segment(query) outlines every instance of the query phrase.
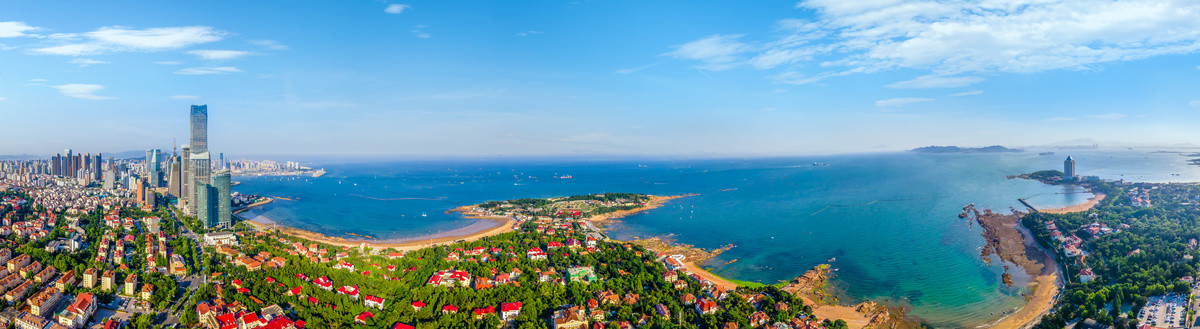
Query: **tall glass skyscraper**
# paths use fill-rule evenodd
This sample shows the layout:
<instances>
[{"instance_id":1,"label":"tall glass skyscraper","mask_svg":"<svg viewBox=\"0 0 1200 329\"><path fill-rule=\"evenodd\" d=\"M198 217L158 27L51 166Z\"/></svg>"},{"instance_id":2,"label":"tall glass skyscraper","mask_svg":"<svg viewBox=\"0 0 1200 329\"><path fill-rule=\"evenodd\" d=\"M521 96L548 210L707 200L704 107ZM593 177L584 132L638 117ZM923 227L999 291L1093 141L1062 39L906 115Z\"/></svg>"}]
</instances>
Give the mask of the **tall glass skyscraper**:
<instances>
[{"instance_id":1,"label":"tall glass skyscraper","mask_svg":"<svg viewBox=\"0 0 1200 329\"><path fill-rule=\"evenodd\" d=\"M180 172L181 176L180 185L180 195L179 193L180 202L178 206L185 215L195 215L191 211L191 204L193 200L193 180L191 179L190 164L190 146L184 144L181 148L182 154L180 164Z\"/></svg>"},{"instance_id":2,"label":"tall glass skyscraper","mask_svg":"<svg viewBox=\"0 0 1200 329\"><path fill-rule=\"evenodd\" d=\"M192 105L190 115L191 128L190 133L190 146L193 153L203 153L208 152L207 135L207 121L208 114L207 109L207 105Z\"/></svg>"},{"instance_id":3,"label":"tall glass skyscraper","mask_svg":"<svg viewBox=\"0 0 1200 329\"><path fill-rule=\"evenodd\" d=\"M156 188L161 186L161 175L162 171L161 164L161 150L157 149L151 149L147 150L145 162L146 163L147 179L151 188Z\"/></svg>"},{"instance_id":4,"label":"tall glass skyscraper","mask_svg":"<svg viewBox=\"0 0 1200 329\"><path fill-rule=\"evenodd\" d=\"M231 196L231 175L229 171L223 170L214 175L211 179L211 191L215 194L210 198L213 208L210 212L210 222L215 222L214 225L222 227L232 227Z\"/></svg>"},{"instance_id":5,"label":"tall glass skyscraper","mask_svg":"<svg viewBox=\"0 0 1200 329\"><path fill-rule=\"evenodd\" d=\"M191 185L186 193L190 193L192 197L188 205L192 213L202 222L208 223L208 211L211 207L207 195L207 187L210 183L211 167L211 162L208 151L207 136L207 122L208 116L207 105L192 105L190 113L191 130L190 135L190 180Z\"/></svg>"}]
</instances>

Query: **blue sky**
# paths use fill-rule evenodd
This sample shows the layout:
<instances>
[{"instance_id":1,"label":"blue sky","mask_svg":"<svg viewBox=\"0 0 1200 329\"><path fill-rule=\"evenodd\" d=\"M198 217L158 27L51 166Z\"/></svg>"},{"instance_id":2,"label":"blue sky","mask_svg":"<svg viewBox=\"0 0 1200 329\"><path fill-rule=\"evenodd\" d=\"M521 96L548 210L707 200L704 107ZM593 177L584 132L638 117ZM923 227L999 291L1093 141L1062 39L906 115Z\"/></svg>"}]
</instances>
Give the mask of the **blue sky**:
<instances>
[{"instance_id":1,"label":"blue sky","mask_svg":"<svg viewBox=\"0 0 1200 329\"><path fill-rule=\"evenodd\" d=\"M0 154L48 154L65 148L107 152L171 146L171 137L186 141L188 104L210 105L210 149L231 154L540 155L784 155L895 150L927 145L1034 145L1079 138L1157 144L1200 142L1200 21L1200 4L1188 1L987 0L981 1L810 0L800 1L500 1L269 1L141 2L128 1L0 2Z\"/></svg>"}]
</instances>

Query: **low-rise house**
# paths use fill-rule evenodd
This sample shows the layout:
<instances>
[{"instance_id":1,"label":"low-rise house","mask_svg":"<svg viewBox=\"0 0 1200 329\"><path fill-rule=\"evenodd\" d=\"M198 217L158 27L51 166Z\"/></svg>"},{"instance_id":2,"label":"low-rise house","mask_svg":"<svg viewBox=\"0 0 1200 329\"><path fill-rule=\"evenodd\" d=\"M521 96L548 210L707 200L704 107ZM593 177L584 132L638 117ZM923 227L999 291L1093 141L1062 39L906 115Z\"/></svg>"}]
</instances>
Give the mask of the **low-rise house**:
<instances>
[{"instance_id":1,"label":"low-rise house","mask_svg":"<svg viewBox=\"0 0 1200 329\"><path fill-rule=\"evenodd\" d=\"M30 307L30 313L42 317L52 314L62 296L62 292L58 289L54 287L49 287L40 291L29 298L28 303Z\"/></svg>"},{"instance_id":2,"label":"low-rise house","mask_svg":"<svg viewBox=\"0 0 1200 329\"><path fill-rule=\"evenodd\" d=\"M61 290L65 290L69 286L73 286L76 280L74 269L65 273L55 282L55 286Z\"/></svg>"},{"instance_id":3,"label":"low-rise house","mask_svg":"<svg viewBox=\"0 0 1200 329\"><path fill-rule=\"evenodd\" d=\"M379 309L383 309L385 300L383 298L370 295L364 295L364 305L368 307L374 307Z\"/></svg>"},{"instance_id":4,"label":"low-rise house","mask_svg":"<svg viewBox=\"0 0 1200 329\"><path fill-rule=\"evenodd\" d=\"M518 315L519 317L520 310L523 306L521 302L516 302L512 303L501 303L501 318L506 321L511 321L515 320Z\"/></svg>"},{"instance_id":5,"label":"low-rise house","mask_svg":"<svg viewBox=\"0 0 1200 329\"><path fill-rule=\"evenodd\" d=\"M555 311L551 318L551 323L554 329L585 329L588 323L583 308L579 306L573 307L561 310Z\"/></svg>"},{"instance_id":6,"label":"low-rise house","mask_svg":"<svg viewBox=\"0 0 1200 329\"><path fill-rule=\"evenodd\" d=\"M95 313L97 306L94 294L89 293L80 293L75 299L64 311L57 316L57 321L59 324L69 328L76 329L81 328L86 325L89 320ZM203 303L207 309L207 303Z\"/></svg>"}]
</instances>

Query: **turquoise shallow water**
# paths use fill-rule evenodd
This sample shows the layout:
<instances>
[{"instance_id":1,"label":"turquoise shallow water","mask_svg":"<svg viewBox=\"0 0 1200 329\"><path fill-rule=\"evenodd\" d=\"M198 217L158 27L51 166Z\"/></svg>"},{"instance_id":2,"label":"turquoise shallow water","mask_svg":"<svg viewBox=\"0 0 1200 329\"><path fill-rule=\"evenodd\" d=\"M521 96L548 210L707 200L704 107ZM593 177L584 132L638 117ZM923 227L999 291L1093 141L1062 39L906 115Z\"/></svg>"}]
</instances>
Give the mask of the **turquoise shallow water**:
<instances>
[{"instance_id":1,"label":"turquoise shallow water","mask_svg":"<svg viewBox=\"0 0 1200 329\"><path fill-rule=\"evenodd\" d=\"M1020 289L1003 287L998 280L1002 267L981 262L978 252L983 243L978 226L956 218L960 208L969 203L1001 211L1020 206L1016 199L1022 197L1039 207L1057 207L1084 202L1090 195L1077 190L1004 177L1042 169L1060 169L1066 153L1041 157L1034 152L1007 154L921 154L901 153L758 159L692 160L551 160L386 162L324 165L330 174L319 178L240 177L236 192L285 197L296 201L278 201L254 211L283 224L328 234L353 233L383 238L405 238L458 229L474 223L443 212L454 207L486 201L528 197L545 197L604 192L631 192L664 195L700 193L649 212L629 217L611 233L618 238L672 234L677 241L710 249L731 243L737 247L710 261L715 273L741 280L771 283L789 279L816 265L836 257L837 283L852 300L884 298L913 306L914 314L938 326L972 327L995 320L1000 312L1021 306ZM1164 153L1074 151L1080 174L1145 181L1199 180L1200 170L1183 164L1184 156Z\"/></svg>"}]
</instances>

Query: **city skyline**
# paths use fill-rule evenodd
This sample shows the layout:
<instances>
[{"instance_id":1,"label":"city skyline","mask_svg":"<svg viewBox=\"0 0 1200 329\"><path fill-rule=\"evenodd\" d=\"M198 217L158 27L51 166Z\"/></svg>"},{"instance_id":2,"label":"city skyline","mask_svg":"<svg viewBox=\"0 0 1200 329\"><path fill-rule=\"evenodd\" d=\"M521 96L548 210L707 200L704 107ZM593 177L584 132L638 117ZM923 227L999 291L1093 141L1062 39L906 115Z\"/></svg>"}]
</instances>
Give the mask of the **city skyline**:
<instances>
[{"instance_id":1,"label":"city skyline","mask_svg":"<svg viewBox=\"0 0 1200 329\"><path fill-rule=\"evenodd\" d=\"M1200 33L1200 7L1194 3L1122 1L1095 7L1079 1L1035 2L878 2L850 4L828 1L741 3L629 3L575 2L466 6L445 3L350 1L300 6L222 2L199 4L157 3L145 4L72 2L72 13L32 3L0 3L0 60L12 64L0 76L0 114L21 125L0 133L0 154L48 154L64 148L115 151L171 148L170 139L187 140L187 122L176 113L190 104L209 104L223 115L214 118L212 140L230 155L404 155L425 156L634 155L796 155L899 150L926 145L1037 145L1081 138L1151 144L1196 142L1200 135L1186 123L1200 118Z\"/></svg>"}]
</instances>

